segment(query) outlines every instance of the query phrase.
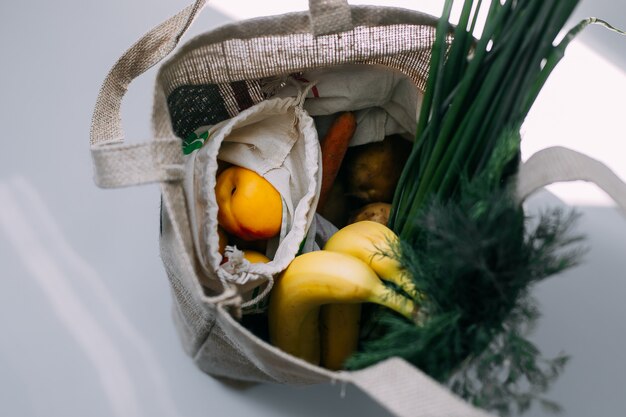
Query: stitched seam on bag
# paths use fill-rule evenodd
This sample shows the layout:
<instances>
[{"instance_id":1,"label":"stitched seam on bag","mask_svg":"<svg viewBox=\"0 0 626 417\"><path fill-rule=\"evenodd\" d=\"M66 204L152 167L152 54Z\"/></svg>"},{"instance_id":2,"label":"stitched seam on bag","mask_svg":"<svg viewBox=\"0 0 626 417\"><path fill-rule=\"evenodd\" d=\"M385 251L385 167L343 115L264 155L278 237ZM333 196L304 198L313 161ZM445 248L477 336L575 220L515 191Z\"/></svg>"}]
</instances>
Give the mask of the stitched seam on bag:
<instances>
[{"instance_id":1,"label":"stitched seam on bag","mask_svg":"<svg viewBox=\"0 0 626 417\"><path fill-rule=\"evenodd\" d=\"M199 309L194 306L196 305L188 301L193 299L193 297L186 287L182 284L178 278L174 277L169 279L170 282L176 294L177 294L181 297L177 297L177 304L185 304L189 307L186 310L191 313L191 318L195 319L201 323L206 316L198 311ZM170 274L167 275L170 277Z\"/></svg>"},{"instance_id":2,"label":"stitched seam on bag","mask_svg":"<svg viewBox=\"0 0 626 417\"><path fill-rule=\"evenodd\" d=\"M170 282L176 293L180 295L180 298L175 296L176 300L176 304L183 318L183 323L188 330L192 337L193 345L191 351L191 356L195 358L203 345L205 344L214 328L217 320L215 315L207 329L203 329L204 326L199 329L188 322L188 317L195 318L199 322L204 322L207 316L197 312L197 309L190 305L188 301L188 297L192 297L189 293L179 281L175 279L170 279ZM182 304L186 304L190 306L185 310L190 313L185 315L185 311L182 307ZM193 337L199 333L198 330L202 330L202 333L207 333L199 337Z\"/></svg>"},{"instance_id":3,"label":"stitched seam on bag","mask_svg":"<svg viewBox=\"0 0 626 417\"><path fill-rule=\"evenodd\" d=\"M207 333L205 337L201 338L201 342L197 344L197 349L195 349L195 351L192 356L194 361L197 361L198 359L203 346L207 343L217 323L217 309L216 311L216 315L211 325L207 331Z\"/></svg>"},{"instance_id":4,"label":"stitched seam on bag","mask_svg":"<svg viewBox=\"0 0 626 417\"><path fill-rule=\"evenodd\" d=\"M208 330L206 336L200 339L202 341L197 344L197 347L194 353L193 351L193 357L194 361L197 360L203 346L208 342L209 338L210 337L217 322L217 318L215 319L214 319L212 324Z\"/></svg>"},{"instance_id":5,"label":"stitched seam on bag","mask_svg":"<svg viewBox=\"0 0 626 417\"><path fill-rule=\"evenodd\" d=\"M234 352L238 353L244 360L246 365L250 366L266 379L264 381L271 381L275 383L279 383L282 381L275 376L275 375L268 371L263 367L259 366L255 361L251 359L250 355L244 354L244 350L238 342L238 338L233 338L229 337L225 332L223 332L225 337L222 338L223 342L228 345L232 348ZM218 305L216 310L217 314L216 319L218 318L221 313L228 315L232 320L232 317L224 307L228 307L225 305ZM237 322L237 325L243 326L241 323ZM263 340L262 343L266 343ZM266 361L261 361L264 363Z\"/></svg>"},{"instance_id":6,"label":"stitched seam on bag","mask_svg":"<svg viewBox=\"0 0 626 417\"><path fill-rule=\"evenodd\" d=\"M183 303L188 304L187 311L191 314L191 318L196 318L198 323L206 320L206 315L198 312L199 309L195 307L195 304L191 304L189 300L193 300L192 296L185 286L182 284L178 278L172 278L168 270L168 276L170 284L175 293L176 302L181 308ZM166 203L165 192L162 192L162 202L168 217L169 226L173 234L175 241L184 248L184 243L179 231L175 228L171 219L172 215L169 211L173 208ZM200 348L207 340L215 324L217 317L214 316L213 321L206 331L206 335L198 338L192 337L193 345L191 350L191 356L195 357ZM190 325L187 321L188 318L184 311L181 310L184 320L185 325L189 327L192 335L196 335L199 329ZM161 242L165 237L161 236ZM161 250L163 248L161 243ZM201 343L198 342L200 339ZM179 298L176 294L180 296Z\"/></svg>"}]
</instances>

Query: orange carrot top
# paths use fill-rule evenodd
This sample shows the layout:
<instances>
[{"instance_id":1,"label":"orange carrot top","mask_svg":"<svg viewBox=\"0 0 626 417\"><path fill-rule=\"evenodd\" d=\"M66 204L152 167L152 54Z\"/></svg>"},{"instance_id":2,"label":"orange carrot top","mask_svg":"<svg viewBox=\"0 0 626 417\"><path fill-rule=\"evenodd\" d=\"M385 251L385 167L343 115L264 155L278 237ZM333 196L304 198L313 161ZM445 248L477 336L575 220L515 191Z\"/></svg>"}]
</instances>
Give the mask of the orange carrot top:
<instances>
[{"instance_id":1,"label":"orange carrot top","mask_svg":"<svg viewBox=\"0 0 626 417\"><path fill-rule=\"evenodd\" d=\"M342 112L333 122L325 136L321 141L322 165L322 181L317 211L321 210L325 204L333 184L339 171L350 141L356 129L356 118L353 112Z\"/></svg>"}]
</instances>

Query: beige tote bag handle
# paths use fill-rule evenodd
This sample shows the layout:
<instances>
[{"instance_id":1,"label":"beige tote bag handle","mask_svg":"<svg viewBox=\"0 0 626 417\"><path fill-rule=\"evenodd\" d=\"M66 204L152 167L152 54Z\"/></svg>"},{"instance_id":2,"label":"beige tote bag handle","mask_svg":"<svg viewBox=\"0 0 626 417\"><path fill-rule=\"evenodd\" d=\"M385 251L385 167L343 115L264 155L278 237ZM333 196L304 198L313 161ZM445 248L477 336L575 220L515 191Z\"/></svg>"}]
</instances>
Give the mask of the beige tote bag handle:
<instances>
[{"instance_id":1,"label":"beige tote bag handle","mask_svg":"<svg viewBox=\"0 0 626 417\"><path fill-rule=\"evenodd\" d=\"M155 182L179 181L183 179L183 161L180 141L176 138L159 139L137 145L124 143L124 135L121 118L121 103L131 81L162 60L175 48L181 38L205 4L207 0L199 0L151 30L125 52L112 68L105 79L98 96L93 114L90 140L96 185L104 188L119 187Z\"/></svg>"},{"instance_id":2,"label":"beige tote bag handle","mask_svg":"<svg viewBox=\"0 0 626 417\"><path fill-rule=\"evenodd\" d=\"M182 180L183 174L181 144L177 138L162 138L137 145L124 144L124 136L121 117L121 103L131 81L159 62L172 52L197 15L206 6L207 0L198 0L177 14L151 30L125 52L109 72L100 90L93 114L90 140L96 185L105 188L121 187L154 182L169 182ZM312 33L316 36L352 29L350 8L346 0L309 0Z\"/></svg>"},{"instance_id":3,"label":"beige tote bag handle","mask_svg":"<svg viewBox=\"0 0 626 417\"><path fill-rule=\"evenodd\" d=\"M490 417L488 413L469 404L458 397L445 387L402 359L398 358L391 358L362 370L349 373L348 380L358 387L372 398L398 417Z\"/></svg>"},{"instance_id":4,"label":"beige tote bag handle","mask_svg":"<svg viewBox=\"0 0 626 417\"><path fill-rule=\"evenodd\" d=\"M521 202L536 191L552 183L581 180L593 183L608 194L616 203L623 213L626 214L626 184L603 163L588 156L564 147L551 147L534 153L520 168L517 175L517 197Z\"/></svg>"}]
</instances>

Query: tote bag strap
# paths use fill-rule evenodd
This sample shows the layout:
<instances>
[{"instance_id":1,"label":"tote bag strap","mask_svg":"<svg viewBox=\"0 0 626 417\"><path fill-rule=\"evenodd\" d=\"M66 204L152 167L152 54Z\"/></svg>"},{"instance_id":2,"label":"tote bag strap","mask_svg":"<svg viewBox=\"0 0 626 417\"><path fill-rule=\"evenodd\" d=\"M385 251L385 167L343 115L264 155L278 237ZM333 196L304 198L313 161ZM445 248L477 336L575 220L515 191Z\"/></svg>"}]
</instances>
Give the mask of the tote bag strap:
<instances>
[{"instance_id":1,"label":"tote bag strap","mask_svg":"<svg viewBox=\"0 0 626 417\"><path fill-rule=\"evenodd\" d=\"M160 181L178 181L183 179L183 162L180 141L175 138L156 140L139 144L124 144L124 136L121 117L121 103L131 81L162 60L174 49L199 12L206 5L206 0L198 0L161 24L152 29L127 50L114 65L105 79L99 93L93 113L90 140L94 171L95 181L98 186L106 188L127 186Z\"/></svg>"},{"instance_id":2,"label":"tote bag strap","mask_svg":"<svg viewBox=\"0 0 626 417\"><path fill-rule=\"evenodd\" d=\"M491 415L486 412L477 408L459 398L445 387L402 359L394 357L362 370L347 373L347 379L387 409L397 417L487 417Z\"/></svg>"},{"instance_id":3,"label":"tote bag strap","mask_svg":"<svg viewBox=\"0 0 626 417\"><path fill-rule=\"evenodd\" d=\"M517 196L521 202L538 190L553 183L581 180L593 183L608 194L622 211L626 215L626 184L613 172L605 165L599 161L576 151L563 147L552 147L539 151L531 156L525 163L520 166L517 177Z\"/></svg>"},{"instance_id":4,"label":"tote bag strap","mask_svg":"<svg viewBox=\"0 0 626 417\"><path fill-rule=\"evenodd\" d=\"M207 0L198 0L147 33L121 56L105 78L97 99L92 119L90 141L94 170L94 178L97 185L104 188L120 187L155 182L181 181L183 177L183 160L180 141L176 138L164 138L140 144L124 144L124 134L121 117L121 103L131 81L162 60L173 51L198 14L206 6ZM350 8L346 0L310 0L309 4L312 33L317 36L352 29Z\"/></svg>"},{"instance_id":5,"label":"tote bag strap","mask_svg":"<svg viewBox=\"0 0 626 417\"><path fill-rule=\"evenodd\" d=\"M318 36L342 32L351 30L353 26L350 8L346 0L309 0L309 11L311 23L311 31L313 35Z\"/></svg>"}]
</instances>

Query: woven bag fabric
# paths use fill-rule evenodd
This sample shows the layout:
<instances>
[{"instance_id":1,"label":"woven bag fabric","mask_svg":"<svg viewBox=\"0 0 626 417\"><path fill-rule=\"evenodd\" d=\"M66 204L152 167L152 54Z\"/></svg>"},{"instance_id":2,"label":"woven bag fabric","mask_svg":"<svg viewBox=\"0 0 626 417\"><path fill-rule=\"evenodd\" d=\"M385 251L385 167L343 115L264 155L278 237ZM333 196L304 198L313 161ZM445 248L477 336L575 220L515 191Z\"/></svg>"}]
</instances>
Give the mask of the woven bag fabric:
<instances>
[{"instance_id":1,"label":"woven bag fabric","mask_svg":"<svg viewBox=\"0 0 626 417\"><path fill-rule=\"evenodd\" d=\"M268 99L285 84L288 76L312 69L356 65L383 67L402 73L411 81L415 90L422 90L425 84L431 47L434 40L434 18L417 12L400 9L373 7L350 7L349 20L335 26L342 28L340 32L315 35L312 31L310 14L305 12L251 20L225 26L190 40L161 66L157 78L153 119L155 137L185 137L203 125L215 125L236 117L242 112ZM228 306L238 309L240 301L237 297L216 301L210 299L219 295L213 278L213 285L200 285L198 281L207 280L193 251L172 257L170 252L194 247L187 210L168 208L177 207L164 192L164 225L180 224L179 237L188 244L172 248L171 226L165 227L161 240L164 259L174 292L176 321L184 345L201 369L213 375L248 381L307 384L343 378L338 375L283 354L227 317ZM194 299L193 295L199 291L209 300ZM182 275L193 271L192 276L181 280ZM216 275L215 271L208 271L208 275ZM192 265L180 265L186 261Z\"/></svg>"},{"instance_id":2,"label":"woven bag fabric","mask_svg":"<svg viewBox=\"0 0 626 417\"><path fill-rule=\"evenodd\" d=\"M183 45L176 55L163 64L157 77L155 112L155 132L158 137L176 135L183 137L198 126L218 123L267 98L276 81L288 75L315 68L331 67L346 64L380 65L401 72L411 79L417 89L423 90L427 77L431 46L434 41L435 18L424 14L406 9L350 6L352 29L344 32L317 36L311 33L309 13L292 13L281 16L260 18L228 25L198 37Z\"/></svg>"}]
</instances>

